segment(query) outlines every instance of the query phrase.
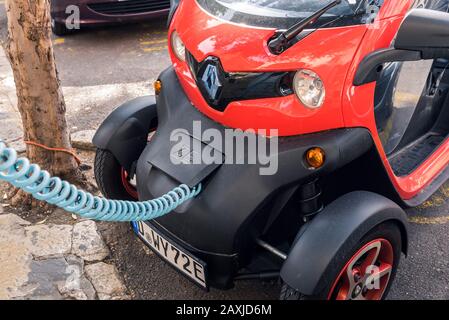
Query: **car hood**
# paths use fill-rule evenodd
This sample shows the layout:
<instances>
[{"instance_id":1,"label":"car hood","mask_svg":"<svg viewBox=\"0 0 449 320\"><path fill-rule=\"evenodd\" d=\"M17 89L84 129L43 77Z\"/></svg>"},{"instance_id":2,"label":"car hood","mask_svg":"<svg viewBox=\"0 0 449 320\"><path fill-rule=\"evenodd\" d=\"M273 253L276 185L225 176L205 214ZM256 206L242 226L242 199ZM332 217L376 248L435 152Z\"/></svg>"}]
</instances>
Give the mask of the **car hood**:
<instances>
[{"instance_id":1,"label":"car hood","mask_svg":"<svg viewBox=\"0 0 449 320\"><path fill-rule=\"evenodd\" d=\"M363 25L324 29L318 30L301 41L281 55L277 56L270 53L267 47L268 40L273 36L275 29L260 28L231 23L215 17L206 12L193 0L183 0L179 8L173 27L176 29L187 48L197 61L202 61L209 56L219 57L225 70L229 72L283 71L288 70L294 70L301 67L316 68L331 64L349 64L359 46L367 27Z\"/></svg>"}]
</instances>

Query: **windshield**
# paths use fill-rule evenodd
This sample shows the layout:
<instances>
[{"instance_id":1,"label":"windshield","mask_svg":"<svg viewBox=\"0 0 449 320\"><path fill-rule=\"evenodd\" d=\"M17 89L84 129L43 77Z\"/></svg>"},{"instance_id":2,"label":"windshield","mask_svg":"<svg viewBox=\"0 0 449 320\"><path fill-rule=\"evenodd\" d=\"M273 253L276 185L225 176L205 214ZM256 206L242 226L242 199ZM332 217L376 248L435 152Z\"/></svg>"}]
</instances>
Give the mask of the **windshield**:
<instances>
[{"instance_id":1,"label":"windshield","mask_svg":"<svg viewBox=\"0 0 449 320\"><path fill-rule=\"evenodd\" d=\"M258 27L262 27L282 29L287 29L300 20L309 16L333 1L329 0L197 0L200 6L213 15L219 18L229 21ZM313 24L309 28L318 28L344 26L351 25L371 23L375 18L384 1L382 0L343 0L343 2L330 10Z\"/></svg>"}]
</instances>

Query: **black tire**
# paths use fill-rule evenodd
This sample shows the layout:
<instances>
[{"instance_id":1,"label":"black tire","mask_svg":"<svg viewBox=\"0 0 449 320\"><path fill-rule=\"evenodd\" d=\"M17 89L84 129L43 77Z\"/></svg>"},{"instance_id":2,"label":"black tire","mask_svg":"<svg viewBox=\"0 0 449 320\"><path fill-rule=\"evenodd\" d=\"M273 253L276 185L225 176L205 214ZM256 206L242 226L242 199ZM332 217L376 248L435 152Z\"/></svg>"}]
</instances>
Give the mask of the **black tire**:
<instances>
[{"instance_id":1,"label":"black tire","mask_svg":"<svg viewBox=\"0 0 449 320\"><path fill-rule=\"evenodd\" d=\"M348 262L359 250L372 241L380 238L388 240L392 247L393 251L393 262L390 277L382 298L383 300L387 296L395 277L400 260L402 243L401 236L401 232L398 226L392 222L387 222L376 227L370 231L352 248L343 248L341 253L339 253L332 263L332 267L325 271L329 274L323 274L321 279L331 279L326 285L325 289L319 294L315 296L310 296L304 295L292 288L288 284L283 283L280 296L280 300L327 300L335 282Z\"/></svg>"},{"instance_id":2,"label":"black tire","mask_svg":"<svg viewBox=\"0 0 449 320\"><path fill-rule=\"evenodd\" d=\"M131 201L136 200L126 189L122 180L122 167L112 153L106 150L97 149L94 165L95 178L98 186L101 192L106 198L116 200L129 200Z\"/></svg>"},{"instance_id":3,"label":"black tire","mask_svg":"<svg viewBox=\"0 0 449 320\"><path fill-rule=\"evenodd\" d=\"M51 26L52 28L52 32L57 36L63 36L68 34L72 32L72 30L67 29L66 25L63 23L56 22L55 20L52 20Z\"/></svg>"}]
</instances>

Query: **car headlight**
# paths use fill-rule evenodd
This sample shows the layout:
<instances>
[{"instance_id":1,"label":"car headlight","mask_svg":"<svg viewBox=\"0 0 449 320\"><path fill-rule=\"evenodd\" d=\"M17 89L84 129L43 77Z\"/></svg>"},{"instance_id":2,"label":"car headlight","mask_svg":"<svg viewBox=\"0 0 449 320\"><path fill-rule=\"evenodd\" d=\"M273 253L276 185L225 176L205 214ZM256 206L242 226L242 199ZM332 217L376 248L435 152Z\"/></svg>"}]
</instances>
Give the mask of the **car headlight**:
<instances>
[{"instance_id":1,"label":"car headlight","mask_svg":"<svg viewBox=\"0 0 449 320\"><path fill-rule=\"evenodd\" d=\"M177 58L181 60L181 61L185 61L186 59L186 49L184 44L176 31L174 31L171 36L171 46L173 51Z\"/></svg>"},{"instance_id":2,"label":"car headlight","mask_svg":"<svg viewBox=\"0 0 449 320\"><path fill-rule=\"evenodd\" d=\"M294 83L293 87L296 94L302 103L307 107L312 109L316 109L322 106L324 102L325 98L325 88L323 83L321 79L314 71L304 69L297 72L294 78Z\"/></svg>"}]
</instances>

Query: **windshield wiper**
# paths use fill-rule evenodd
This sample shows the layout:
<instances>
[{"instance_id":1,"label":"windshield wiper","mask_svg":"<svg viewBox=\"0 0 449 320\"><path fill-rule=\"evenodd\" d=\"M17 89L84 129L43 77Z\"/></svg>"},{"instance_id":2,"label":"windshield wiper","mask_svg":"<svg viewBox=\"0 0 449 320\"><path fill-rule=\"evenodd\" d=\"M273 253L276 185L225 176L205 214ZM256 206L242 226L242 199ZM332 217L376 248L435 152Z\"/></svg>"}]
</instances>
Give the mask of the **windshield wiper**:
<instances>
[{"instance_id":1,"label":"windshield wiper","mask_svg":"<svg viewBox=\"0 0 449 320\"><path fill-rule=\"evenodd\" d=\"M293 45L296 37L310 25L314 23L322 16L331 9L336 6L342 3L342 0L335 0L326 6L310 16L300 21L296 24L287 30L276 35L269 40L268 46L272 54L280 55Z\"/></svg>"}]
</instances>

